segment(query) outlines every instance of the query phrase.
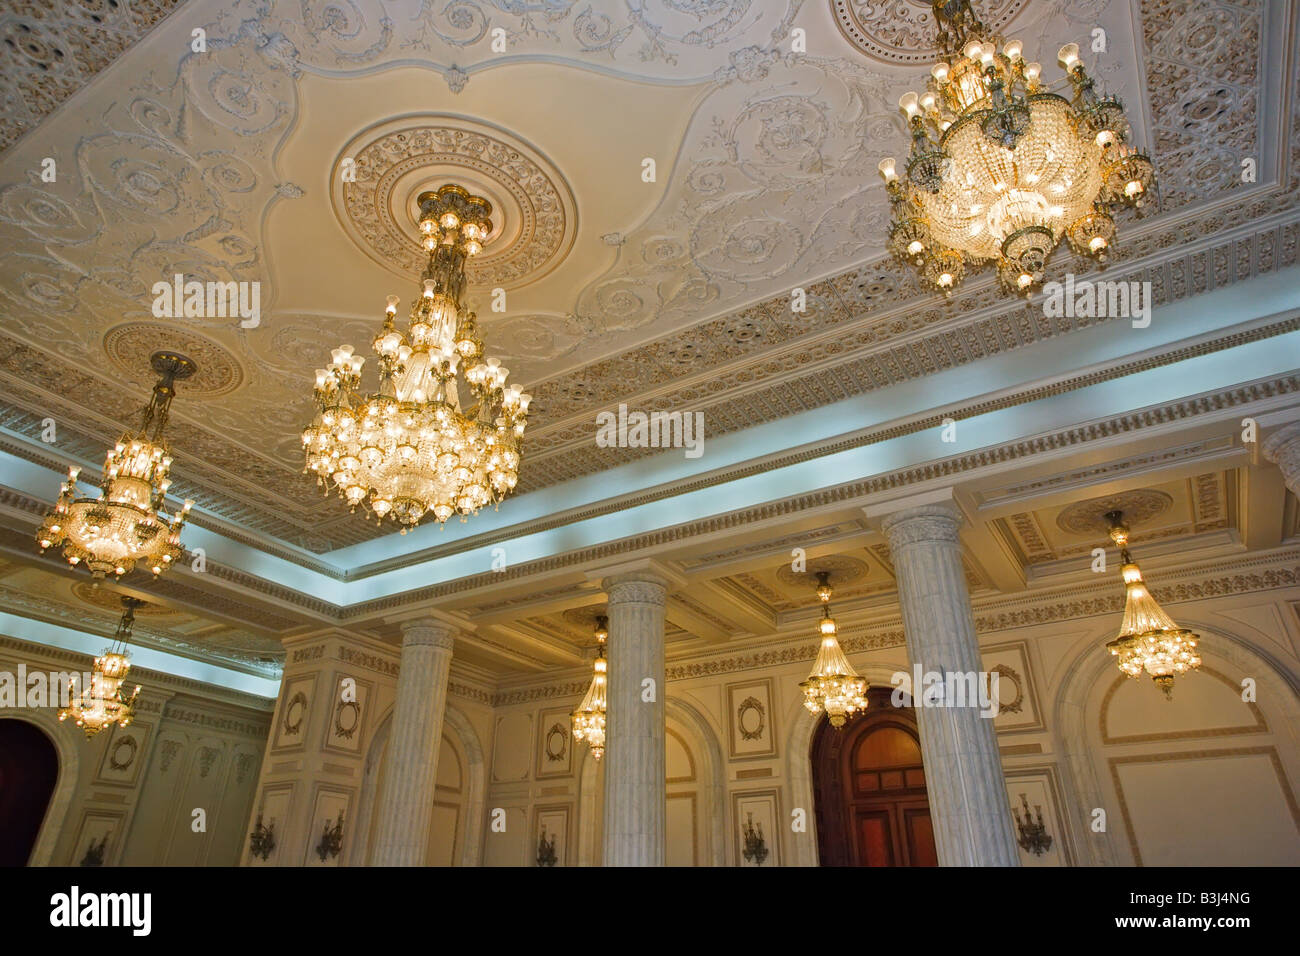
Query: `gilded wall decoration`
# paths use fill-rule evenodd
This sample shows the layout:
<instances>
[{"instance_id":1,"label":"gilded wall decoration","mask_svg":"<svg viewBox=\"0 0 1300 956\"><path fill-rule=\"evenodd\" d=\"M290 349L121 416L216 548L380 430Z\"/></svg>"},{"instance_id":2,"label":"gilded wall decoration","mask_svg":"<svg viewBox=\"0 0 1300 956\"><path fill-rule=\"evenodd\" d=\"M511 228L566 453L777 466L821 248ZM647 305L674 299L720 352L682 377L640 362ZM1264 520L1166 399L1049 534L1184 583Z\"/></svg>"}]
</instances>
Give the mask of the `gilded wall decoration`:
<instances>
[{"instance_id":1,"label":"gilded wall decoration","mask_svg":"<svg viewBox=\"0 0 1300 956\"><path fill-rule=\"evenodd\" d=\"M215 747L204 746L200 749L198 761L199 773L200 778L206 778L210 773L218 758L221 754L221 750Z\"/></svg>"},{"instance_id":2,"label":"gilded wall decoration","mask_svg":"<svg viewBox=\"0 0 1300 956\"><path fill-rule=\"evenodd\" d=\"M310 673L286 679L282 684L277 709L274 738L274 750L295 750L304 747L319 673Z\"/></svg>"},{"instance_id":3,"label":"gilded wall decoration","mask_svg":"<svg viewBox=\"0 0 1300 956\"><path fill-rule=\"evenodd\" d=\"M367 733L365 723L369 714L373 683L344 672L335 678L330 717L323 745L325 749L350 754L359 753Z\"/></svg>"},{"instance_id":4,"label":"gilded wall decoration","mask_svg":"<svg viewBox=\"0 0 1300 956\"><path fill-rule=\"evenodd\" d=\"M259 759L259 755L251 752L240 752L236 759L236 783L241 784L248 778Z\"/></svg>"},{"instance_id":5,"label":"gilded wall decoration","mask_svg":"<svg viewBox=\"0 0 1300 956\"><path fill-rule=\"evenodd\" d=\"M169 769L172 763L183 747L182 741L175 739L167 739L162 742L159 749L160 757L160 773L166 773Z\"/></svg>"},{"instance_id":6,"label":"gilded wall decoration","mask_svg":"<svg viewBox=\"0 0 1300 956\"><path fill-rule=\"evenodd\" d=\"M742 701L737 709L736 718L742 740L749 741L761 739L765 728L766 713L762 703L756 697L750 696Z\"/></svg>"},{"instance_id":7,"label":"gilded wall decoration","mask_svg":"<svg viewBox=\"0 0 1300 956\"><path fill-rule=\"evenodd\" d=\"M124 736L115 740L108 753L109 767L115 771L124 771L132 765L138 752L139 744L134 736Z\"/></svg>"},{"instance_id":8,"label":"gilded wall decoration","mask_svg":"<svg viewBox=\"0 0 1300 956\"><path fill-rule=\"evenodd\" d=\"M728 750L730 758L734 760L773 758L777 756L776 740L779 732L772 725L775 714L773 705L774 693L771 678L727 684L725 688L728 720Z\"/></svg>"},{"instance_id":9,"label":"gilded wall decoration","mask_svg":"<svg viewBox=\"0 0 1300 956\"><path fill-rule=\"evenodd\" d=\"M573 767L573 752L570 713L573 707L564 708L546 708L539 714L537 723L539 739L536 746L535 774L539 779L571 775Z\"/></svg>"}]
</instances>

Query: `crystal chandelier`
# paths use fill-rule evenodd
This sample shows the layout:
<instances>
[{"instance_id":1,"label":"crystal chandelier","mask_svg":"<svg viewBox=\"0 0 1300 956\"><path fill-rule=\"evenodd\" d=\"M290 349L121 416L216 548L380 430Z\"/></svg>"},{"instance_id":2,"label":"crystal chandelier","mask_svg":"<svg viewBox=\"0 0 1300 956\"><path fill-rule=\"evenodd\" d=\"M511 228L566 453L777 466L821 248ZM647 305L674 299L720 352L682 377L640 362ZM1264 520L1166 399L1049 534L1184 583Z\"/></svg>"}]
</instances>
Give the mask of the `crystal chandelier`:
<instances>
[{"instance_id":1,"label":"crystal chandelier","mask_svg":"<svg viewBox=\"0 0 1300 956\"><path fill-rule=\"evenodd\" d=\"M332 484L353 509L364 502L379 521L390 515L406 531L430 511L440 524L456 513L466 516L501 500L515 487L530 396L517 385L506 386L507 371L497 359L485 357L474 314L463 307L466 262L481 251L492 229L490 203L453 184L419 195L421 241L430 258L423 274L423 291L413 304L405 334L394 327L399 298L389 295L383 327L372 343L379 367L378 393L361 392L362 359L348 345L334 350L331 365L316 372L317 416L302 434L307 467L325 488Z\"/></svg>"},{"instance_id":2,"label":"crystal chandelier","mask_svg":"<svg viewBox=\"0 0 1300 956\"><path fill-rule=\"evenodd\" d=\"M605 745L607 664L604 654L605 645L608 637L608 618L602 615L597 617L595 635L597 642L597 655L594 662L594 674L592 682L580 705L571 715L573 727L573 736L576 741L587 741L594 760L600 760L603 755Z\"/></svg>"},{"instance_id":3,"label":"crystal chandelier","mask_svg":"<svg viewBox=\"0 0 1300 956\"><path fill-rule=\"evenodd\" d=\"M832 727L841 728L856 711L867 708L868 702L866 698L867 685L848 661L838 643L836 624L829 611L829 602L832 592L829 582L829 571L817 572L818 584L816 593L823 606L823 615L818 625L822 638L813 669L808 679L799 685L804 691L806 707L814 716L826 711Z\"/></svg>"},{"instance_id":4,"label":"crystal chandelier","mask_svg":"<svg viewBox=\"0 0 1300 956\"><path fill-rule=\"evenodd\" d=\"M1110 537L1121 550L1123 579L1126 586L1126 604L1119 636L1106 645L1111 654L1116 657L1119 668L1129 677L1138 677L1145 671L1166 696L1171 699L1174 677L1200 667L1201 659L1195 652L1198 642L1198 635L1178 627L1158 604L1145 585L1140 570L1128 551L1129 530L1122 522L1122 512L1112 511L1105 516L1110 525Z\"/></svg>"},{"instance_id":5,"label":"crystal chandelier","mask_svg":"<svg viewBox=\"0 0 1300 956\"><path fill-rule=\"evenodd\" d=\"M1105 262L1116 231L1113 213L1123 206L1142 206L1155 181L1152 160L1129 145L1131 130L1118 98L1098 95L1079 58L1078 44L1065 44L1058 53L1072 89L1052 93L1040 78L1041 65L1024 60L1020 41L1003 42L977 20L968 0L935 3L941 58L932 69L928 92L908 92L899 100L913 139L903 179L890 158L880 164L894 212L887 246L897 258L916 267L925 279L947 294L961 282L967 265L995 262L1005 289L1028 295L1044 281L1047 260L1064 238L1081 254Z\"/></svg>"},{"instance_id":6,"label":"crystal chandelier","mask_svg":"<svg viewBox=\"0 0 1300 956\"><path fill-rule=\"evenodd\" d=\"M138 432L125 434L107 454L99 498L76 498L76 483L81 468L71 467L54 508L46 515L35 537L42 551L59 546L68 562L74 566L84 564L98 581L110 573L120 578L142 561L157 577L181 556L180 533L193 502L187 499L180 511L170 518L163 513L166 493L171 483L168 473L172 458L163 436L176 381L190 377L197 370L193 360L172 352L156 352L151 358L151 366L160 376Z\"/></svg>"},{"instance_id":7,"label":"crystal chandelier","mask_svg":"<svg viewBox=\"0 0 1300 956\"><path fill-rule=\"evenodd\" d=\"M124 610L111 646L94 661L90 686L78 693L76 689L76 677L71 678L69 684L70 706L59 711L59 720L73 719L89 738L113 724L124 727L130 724L140 687L136 686L128 698L123 694L122 685L130 669L127 645L132 633L135 608L145 602L125 595L122 599Z\"/></svg>"}]
</instances>

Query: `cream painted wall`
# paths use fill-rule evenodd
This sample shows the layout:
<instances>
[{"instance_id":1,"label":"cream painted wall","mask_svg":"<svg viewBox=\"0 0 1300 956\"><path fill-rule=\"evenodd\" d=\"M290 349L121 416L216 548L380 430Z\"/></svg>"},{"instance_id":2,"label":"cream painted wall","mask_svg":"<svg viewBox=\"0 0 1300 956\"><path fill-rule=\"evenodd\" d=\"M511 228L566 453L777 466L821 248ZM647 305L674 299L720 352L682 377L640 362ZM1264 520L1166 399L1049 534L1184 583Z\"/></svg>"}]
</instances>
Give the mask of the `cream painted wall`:
<instances>
[{"instance_id":1,"label":"cream painted wall","mask_svg":"<svg viewBox=\"0 0 1300 956\"><path fill-rule=\"evenodd\" d=\"M1103 648L1120 623L1114 613L980 632L985 669L998 669L1003 708L995 722L1007 781L1008 814L1023 794L1032 808L1041 806L1052 846L1040 856L1021 850L1024 866L1170 864L1250 865L1300 863L1300 816L1295 795L1300 782L1300 617L1300 586L1178 602L1168 608L1179 622L1201 633L1202 671L1177 681L1171 702L1147 679L1131 680L1121 675ZM741 865L741 829L752 813L770 849L766 865L815 865L816 839L808 754L814 726L797 689L812 661L803 659L757 667L700 666L708 676L668 676L668 862L678 865ZM488 806L505 809L506 832L485 835L485 861L493 865L535 865L540 818L565 820L568 851L560 866L599 862L598 823L601 790L583 744L567 759L549 760L545 734L581 699L581 688L553 697L540 687L499 693L489 771ZM889 684L890 675L909 666L903 645L850 654L853 664L874 684ZM1259 688L1256 703L1241 702L1241 680L1250 677ZM1106 831L1092 830L1096 809L1105 810ZM808 821L803 832L793 828L797 815Z\"/></svg>"},{"instance_id":2,"label":"cream painted wall","mask_svg":"<svg viewBox=\"0 0 1300 956\"><path fill-rule=\"evenodd\" d=\"M1007 783L1007 812L1022 799L1042 811L1052 844L1043 854L1021 853L1027 866L1300 862L1300 817L1294 796L1300 777L1300 587L1264 588L1234 594L1196 584L1184 593L1210 596L1169 604L1173 617L1202 634L1203 670L1178 681L1171 703L1148 681L1124 680L1103 648L1118 627L1119 613L1080 615L1072 600L1046 595L1010 614L997 607L976 607L979 621L1027 620L1030 625L980 630L984 667L999 672L1002 710L995 720ZM670 663L667 693L667 859L673 865L756 865L742 858L744 824L760 827L768 854L761 865L816 865L817 843L809 751L816 723L804 708L798 686L812 663L800 651L808 639L793 634L785 645L718 650L708 657ZM569 714L585 690L585 678L491 689L458 677L454 662L427 853L430 864L534 866L542 829L556 845L557 865L596 865L601 861L602 765L570 737ZM333 633L294 639L255 809L277 799L286 814L281 854L261 865L309 865L320 822L309 805L324 793L343 794L348 808L344 851L334 865L364 865L373 828L399 657L398 649ZM851 644L851 661L872 684L883 685L909 664L898 628L886 622ZM343 675L362 676L371 695L354 744L327 743L341 711L333 690ZM291 717L304 742L285 737L281 727L298 692L308 699ZM1257 701L1241 702L1241 679L1255 680ZM1093 827L1103 810L1105 829Z\"/></svg>"},{"instance_id":3,"label":"cream painted wall","mask_svg":"<svg viewBox=\"0 0 1300 956\"><path fill-rule=\"evenodd\" d=\"M60 763L57 787L29 865L79 866L91 844L107 838L102 865L194 865L228 866L237 864L269 726L271 701L137 668L130 678L142 686L136 718L127 728L112 728L89 739L74 725L57 721L57 708L0 710L0 719L23 719L41 728L54 744ZM0 636L0 670L15 672L20 664L33 671L79 671L90 665L86 656ZM194 826L198 819L204 821L201 833Z\"/></svg>"}]
</instances>

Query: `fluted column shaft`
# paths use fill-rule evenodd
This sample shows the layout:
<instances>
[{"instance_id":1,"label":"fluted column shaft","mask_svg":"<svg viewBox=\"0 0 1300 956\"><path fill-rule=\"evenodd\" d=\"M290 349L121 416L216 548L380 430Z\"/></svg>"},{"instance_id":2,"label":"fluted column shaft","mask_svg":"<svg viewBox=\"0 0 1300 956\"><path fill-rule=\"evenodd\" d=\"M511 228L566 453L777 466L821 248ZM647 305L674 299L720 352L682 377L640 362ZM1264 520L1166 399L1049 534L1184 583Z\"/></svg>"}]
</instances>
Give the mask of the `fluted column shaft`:
<instances>
[{"instance_id":1,"label":"fluted column shaft","mask_svg":"<svg viewBox=\"0 0 1300 956\"><path fill-rule=\"evenodd\" d=\"M1300 498L1300 422L1287 425L1271 435L1263 442L1262 449L1265 458L1277 464L1281 470L1287 488Z\"/></svg>"},{"instance_id":2,"label":"fluted column shaft","mask_svg":"<svg viewBox=\"0 0 1300 956\"><path fill-rule=\"evenodd\" d=\"M932 822L939 861L944 866L1019 866L1018 848L1013 835L1002 767L992 717L983 717L976 701L964 706L925 706L919 688L913 688ZM907 648L912 666L925 672L981 674L982 665L957 534L962 518L955 507L946 503L920 506L890 514L881 525L888 538L896 574Z\"/></svg>"},{"instance_id":3,"label":"fluted column shaft","mask_svg":"<svg viewBox=\"0 0 1300 956\"><path fill-rule=\"evenodd\" d=\"M403 624L403 643L397 691L385 761L385 780L378 812L378 826L372 862L377 866L418 866L424 864L427 847L454 638L454 628L437 621L425 620Z\"/></svg>"},{"instance_id":4,"label":"fluted column shaft","mask_svg":"<svg viewBox=\"0 0 1300 956\"><path fill-rule=\"evenodd\" d=\"M608 866L663 866L665 856L666 780L664 693L665 675L664 629L667 582L650 574L620 575L602 582L608 596L609 625L606 762L604 813L604 864ZM653 681L652 689L646 685L647 678ZM653 689L653 700L645 699Z\"/></svg>"}]
</instances>

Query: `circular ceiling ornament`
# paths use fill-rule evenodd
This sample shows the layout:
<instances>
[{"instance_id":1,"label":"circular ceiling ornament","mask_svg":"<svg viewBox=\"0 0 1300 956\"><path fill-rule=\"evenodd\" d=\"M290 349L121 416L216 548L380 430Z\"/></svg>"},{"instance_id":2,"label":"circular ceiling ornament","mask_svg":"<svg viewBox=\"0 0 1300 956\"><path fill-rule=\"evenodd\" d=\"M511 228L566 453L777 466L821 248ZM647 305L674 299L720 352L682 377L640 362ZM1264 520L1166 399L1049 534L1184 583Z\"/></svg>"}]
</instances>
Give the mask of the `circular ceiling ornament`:
<instances>
[{"instance_id":1,"label":"circular ceiling ornament","mask_svg":"<svg viewBox=\"0 0 1300 956\"><path fill-rule=\"evenodd\" d=\"M585 633L591 633L596 626L598 617L603 616L608 616L608 608L606 604L602 603L583 607L570 608L563 611L561 617L565 622L574 626Z\"/></svg>"},{"instance_id":2,"label":"circular ceiling ornament","mask_svg":"<svg viewBox=\"0 0 1300 956\"><path fill-rule=\"evenodd\" d=\"M930 66L935 56L936 28L932 0L898 0L888 3L873 2L869 0L830 0L838 28L847 40L868 57L885 63ZM1001 31L1027 6L1028 0L990 0L980 4L979 15L995 34Z\"/></svg>"},{"instance_id":3,"label":"circular ceiling ornament","mask_svg":"<svg viewBox=\"0 0 1300 956\"><path fill-rule=\"evenodd\" d=\"M1087 500L1066 507L1057 515L1057 524L1060 529L1068 533L1090 537L1107 538L1109 523L1104 516L1110 511L1122 511L1125 525L1133 527L1146 523L1166 513L1172 507L1173 499L1168 493L1152 489L1139 489Z\"/></svg>"},{"instance_id":4,"label":"circular ceiling ornament","mask_svg":"<svg viewBox=\"0 0 1300 956\"><path fill-rule=\"evenodd\" d=\"M122 617L122 594L107 588L97 586L88 581L81 581L73 586L73 595L87 605L106 611L116 617ZM143 603L135 607L135 616L165 616L177 614L174 609L162 605Z\"/></svg>"},{"instance_id":5,"label":"circular ceiling ornament","mask_svg":"<svg viewBox=\"0 0 1300 956\"><path fill-rule=\"evenodd\" d=\"M563 261L574 243L577 223L576 203L567 181L544 155L520 139L497 128L455 116L433 115L397 119L366 130L347 144L334 162L332 202L345 231L369 257L404 277L423 271L427 257L419 242L419 195L453 182L491 203L493 227L483 250L465 270L472 285L478 288L519 288L545 276Z\"/></svg>"},{"instance_id":6,"label":"circular ceiling ornament","mask_svg":"<svg viewBox=\"0 0 1300 956\"><path fill-rule=\"evenodd\" d=\"M244 370L235 355L219 343L175 322L129 321L112 327L103 335L104 354L131 380L140 379L150 367L151 356L157 352L179 353L193 360L198 370L185 379L178 392L181 396L200 393L205 397L213 397L229 393L239 388L245 380Z\"/></svg>"},{"instance_id":7,"label":"circular ceiling ornament","mask_svg":"<svg viewBox=\"0 0 1300 956\"><path fill-rule=\"evenodd\" d=\"M869 565L864 561L844 555L832 555L808 560L806 571L801 572L793 570L789 564L784 564L776 571L778 580L783 584L795 589L806 590L810 597L817 584L817 573L824 572L829 574L828 583L835 588L842 588L859 581L869 575Z\"/></svg>"}]
</instances>

